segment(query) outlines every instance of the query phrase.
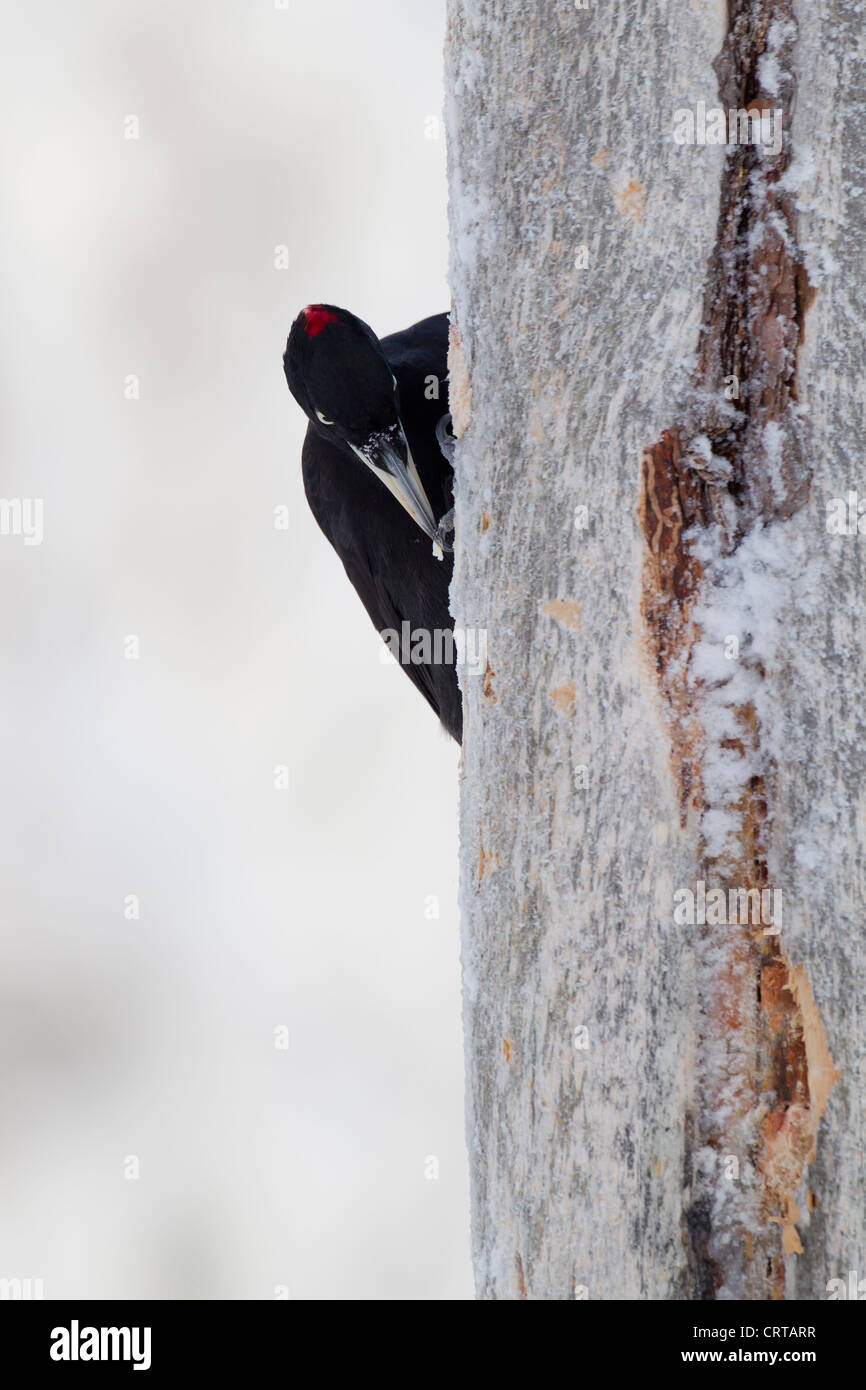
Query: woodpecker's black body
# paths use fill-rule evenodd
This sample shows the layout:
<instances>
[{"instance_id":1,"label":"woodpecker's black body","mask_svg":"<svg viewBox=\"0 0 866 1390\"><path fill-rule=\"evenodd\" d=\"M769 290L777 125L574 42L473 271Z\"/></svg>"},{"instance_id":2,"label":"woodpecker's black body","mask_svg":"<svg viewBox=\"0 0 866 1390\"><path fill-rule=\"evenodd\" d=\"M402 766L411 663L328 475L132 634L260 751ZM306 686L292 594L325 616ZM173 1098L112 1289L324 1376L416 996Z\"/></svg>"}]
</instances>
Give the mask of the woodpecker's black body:
<instances>
[{"instance_id":1,"label":"woodpecker's black body","mask_svg":"<svg viewBox=\"0 0 866 1390\"><path fill-rule=\"evenodd\" d=\"M447 602L454 562L441 521L452 509L453 472L436 436L448 411L447 386L448 316L436 315L379 341L365 323L335 306L317 305L304 310L292 327L283 363L289 387L310 420L302 455L304 490L317 523L334 548L378 632L397 633L401 665L454 738L461 741L462 710L451 643L446 635L454 629ZM412 649L426 656L418 634L426 634L431 660L410 660Z\"/></svg>"}]
</instances>

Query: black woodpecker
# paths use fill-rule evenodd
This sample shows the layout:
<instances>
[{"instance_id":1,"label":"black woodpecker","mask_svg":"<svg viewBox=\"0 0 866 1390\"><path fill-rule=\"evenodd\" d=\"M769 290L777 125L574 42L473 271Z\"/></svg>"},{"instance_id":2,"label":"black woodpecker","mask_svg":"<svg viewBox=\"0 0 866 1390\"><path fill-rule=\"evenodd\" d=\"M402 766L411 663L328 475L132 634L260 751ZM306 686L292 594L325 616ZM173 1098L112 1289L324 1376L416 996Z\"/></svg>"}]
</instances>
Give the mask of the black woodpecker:
<instances>
[{"instance_id":1,"label":"black woodpecker","mask_svg":"<svg viewBox=\"0 0 866 1390\"><path fill-rule=\"evenodd\" d=\"M319 304L306 307L292 323L283 364L289 389L309 420L301 459L306 496L317 523L336 552L371 619L450 735L461 742L462 714L448 593L453 570L453 440L448 430L447 365L448 317L439 313L380 340L365 322L337 306Z\"/></svg>"}]
</instances>

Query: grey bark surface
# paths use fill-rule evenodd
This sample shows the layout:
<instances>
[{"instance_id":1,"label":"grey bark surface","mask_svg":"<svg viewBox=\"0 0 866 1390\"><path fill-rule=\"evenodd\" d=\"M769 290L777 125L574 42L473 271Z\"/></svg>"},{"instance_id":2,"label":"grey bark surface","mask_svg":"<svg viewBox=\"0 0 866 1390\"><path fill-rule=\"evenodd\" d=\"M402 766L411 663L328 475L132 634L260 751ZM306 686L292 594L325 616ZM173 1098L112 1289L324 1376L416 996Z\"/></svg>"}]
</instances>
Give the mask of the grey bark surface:
<instances>
[{"instance_id":1,"label":"grey bark surface","mask_svg":"<svg viewBox=\"0 0 866 1390\"><path fill-rule=\"evenodd\" d=\"M826 1298L826 1281L866 1267L866 1156L864 1152L864 763L862 648L865 538L828 536L825 504L862 478L864 324L863 191L866 139L860 81L866 41L859 18L828 2L697 7L683 0L615 0L586 6L450 0L446 68L452 248L451 395L457 446L457 534L452 606L459 626L487 630L487 673L463 680L465 728L461 805L461 904L473 1254L479 1298ZM746 234L724 212L738 168L726 148L677 146L670 137L675 110L719 99L769 47L780 55L787 189L755 194ZM706 883L782 888L781 933L675 924L674 893ZM733 359L745 374L742 416L723 440L722 381ZM732 490L699 471L700 437L734 470ZM720 674L717 650L734 633L742 655ZM766 304L754 290L781 285Z\"/></svg>"}]
</instances>

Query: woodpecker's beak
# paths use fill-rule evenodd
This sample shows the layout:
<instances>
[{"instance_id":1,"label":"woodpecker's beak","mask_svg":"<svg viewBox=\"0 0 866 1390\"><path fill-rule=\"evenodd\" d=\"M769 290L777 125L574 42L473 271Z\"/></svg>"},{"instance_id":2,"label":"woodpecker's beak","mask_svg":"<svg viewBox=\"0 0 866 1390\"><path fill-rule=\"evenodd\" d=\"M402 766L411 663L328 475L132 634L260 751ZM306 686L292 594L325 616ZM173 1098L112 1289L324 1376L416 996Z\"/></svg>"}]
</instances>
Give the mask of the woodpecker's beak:
<instances>
[{"instance_id":1,"label":"woodpecker's beak","mask_svg":"<svg viewBox=\"0 0 866 1390\"><path fill-rule=\"evenodd\" d=\"M388 488L421 529L433 542L434 553L440 560L444 551L453 549L437 524L414 462L402 425L398 423L388 430L373 437L362 446L351 446L356 454Z\"/></svg>"}]
</instances>

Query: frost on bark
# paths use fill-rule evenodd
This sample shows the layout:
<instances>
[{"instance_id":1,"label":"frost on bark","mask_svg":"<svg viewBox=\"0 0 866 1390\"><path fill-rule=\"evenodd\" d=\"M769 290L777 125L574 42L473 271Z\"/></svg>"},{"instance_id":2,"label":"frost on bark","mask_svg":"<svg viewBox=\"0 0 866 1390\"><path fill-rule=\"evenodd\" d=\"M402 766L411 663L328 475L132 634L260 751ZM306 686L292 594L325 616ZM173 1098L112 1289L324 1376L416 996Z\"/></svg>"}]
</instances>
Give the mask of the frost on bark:
<instances>
[{"instance_id":1,"label":"frost on bark","mask_svg":"<svg viewBox=\"0 0 866 1390\"><path fill-rule=\"evenodd\" d=\"M446 64L452 240L451 400L457 444L457 546L452 602L458 625L487 630L487 672L466 676L461 828L464 1005L474 1261L481 1298L825 1298L829 1279L866 1274L863 997L866 990L864 915L864 546L850 492L863 491L866 106L861 89L866 39L859 15L827 0L741 0L704 8L683 0L532 4L450 0ZM781 114L782 145L674 143L675 113L698 107ZM685 891L745 907L745 921L678 921Z\"/></svg>"}]
</instances>

